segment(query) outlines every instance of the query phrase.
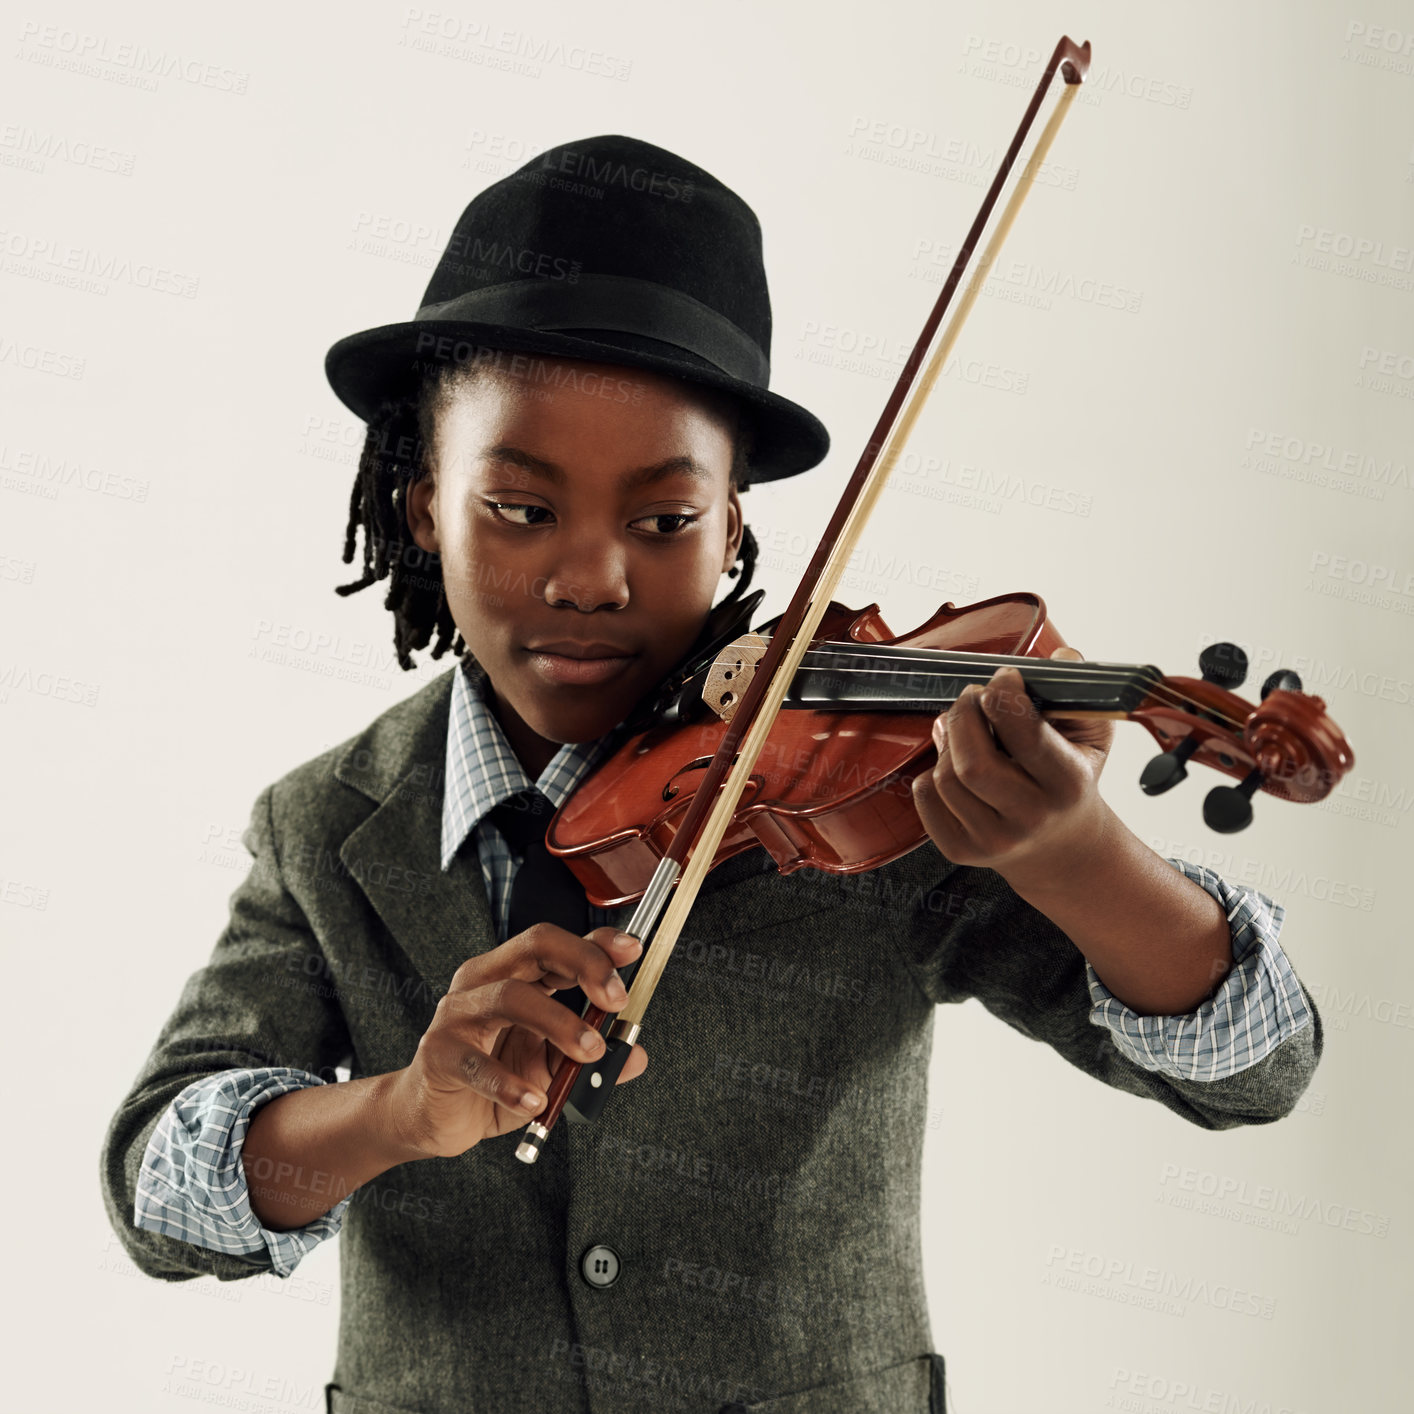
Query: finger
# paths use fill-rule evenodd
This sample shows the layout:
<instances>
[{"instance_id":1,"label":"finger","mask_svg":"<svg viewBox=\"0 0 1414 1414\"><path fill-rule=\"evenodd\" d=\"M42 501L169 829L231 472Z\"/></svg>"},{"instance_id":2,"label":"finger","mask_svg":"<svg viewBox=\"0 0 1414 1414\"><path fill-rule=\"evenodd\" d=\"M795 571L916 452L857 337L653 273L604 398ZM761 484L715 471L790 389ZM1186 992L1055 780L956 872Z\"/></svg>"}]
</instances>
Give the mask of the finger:
<instances>
[{"instance_id":1,"label":"finger","mask_svg":"<svg viewBox=\"0 0 1414 1414\"><path fill-rule=\"evenodd\" d=\"M436 1056L428 1058L428 1072L431 1079L461 1086L493 1104L516 1110L529 1118L544 1108L546 1098L543 1088L508 1064L475 1047L464 1047L440 1060Z\"/></svg>"},{"instance_id":2,"label":"finger","mask_svg":"<svg viewBox=\"0 0 1414 1414\"><path fill-rule=\"evenodd\" d=\"M647 1053L641 1045L633 1044L631 1053L622 1070L616 1083L621 1084L628 1080L633 1079L644 1073L648 1065Z\"/></svg>"},{"instance_id":3,"label":"finger","mask_svg":"<svg viewBox=\"0 0 1414 1414\"><path fill-rule=\"evenodd\" d=\"M547 1041L576 1060L595 1060L602 1056L605 1042L598 1032L585 1026L581 1019L534 984L511 977L471 991L449 992L438 1005L439 1025L464 1044L490 1050L490 1043L508 1027L519 1027Z\"/></svg>"},{"instance_id":4,"label":"finger","mask_svg":"<svg viewBox=\"0 0 1414 1414\"><path fill-rule=\"evenodd\" d=\"M1114 725L1112 720L1101 718L1057 717L1050 719L1049 725L1067 741L1079 747L1090 748L1099 752L1101 756L1107 754L1112 744Z\"/></svg>"},{"instance_id":5,"label":"finger","mask_svg":"<svg viewBox=\"0 0 1414 1414\"><path fill-rule=\"evenodd\" d=\"M531 1088L543 1092L553 1078L548 1059L553 1056L557 1061L562 1058L560 1052L538 1035L518 1027L511 1027L502 1032L490 1052L493 1058L507 1066Z\"/></svg>"},{"instance_id":6,"label":"finger","mask_svg":"<svg viewBox=\"0 0 1414 1414\"><path fill-rule=\"evenodd\" d=\"M631 1053L617 1079L616 1084L639 1077L647 1068L648 1062L647 1053L641 1045L634 1044L631 1049ZM549 1063L549 1072L553 1080L565 1058L556 1052Z\"/></svg>"},{"instance_id":7,"label":"finger","mask_svg":"<svg viewBox=\"0 0 1414 1414\"><path fill-rule=\"evenodd\" d=\"M465 961L453 976L451 990L455 992L470 991L496 981L511 979L538 984L550 979L553 990L578 985L594 1003L607 1011L619 1011L628 995L614 963L626 963L640 954L642 944L635 942L621 947L614 939L616 930L606 927L595 929L590 937L581 937L551 923L537 923L489 952Z\"/></svg>"},{"instance_id":8,"label":"finger","mask_svg":"<svg viewBox=\"0 0 1414 1414\"><path fill-rule=\"evenodd\" d=\"M1113 719L1068 717L1057 714L1050 717L1048 721L1060 735L1079 746L1097 748L1103 756L1107 754L1112 743L1114 728ZM1083 661L1083 654L1068 645L1062 645L1051 651L1050 658L1071 661Z\"/></svg>"},{"instance_id":9,"label":"finger","mask_svg":"<svg viewBox=\"0 0 1414 1414\"><path fill-rule=\"evenodd\" d=\"M608 925L593 930L588 936L607 952L618 968L622 968L639 957L644 949L641 941ZM577 978L561 974L549 973L541 981L548 991L564 990L578 985Z\"/></svg>"},{"instance_id":10,"label":"finger","mask_svg":"<svg viewBox=\"0 0 1414 1414\"><path fill-rule=\"evenodd\" d=\"M915 808L928 835L945 858L961 863L974 847L966 829L939 794L933 771L925 770L915 776L911 788Z\"/></svg>"},{"instance_id":11,"label":"finger","mask_svg":"<svg viewBox=\"0 0 1414 1414\"><path fill-rule=\"evenodd\" d=\"M984 692L975 685L969 685L947 716L946 753L940 753L938 772L939 788L951 805L956 798L968 811L978 827L989 828L1024 806L1036 788L1019 763L1009 758L998 747L999 734L994 738L991 719L982 706Z\"/></svg>"},{"instance_id":12,"label":"finger","mask_svg":"<svg viewBox=\"0 0 1414 1414\"><path fill-rule=\"evenodd\" d=\"M932 778L933 788L940 802L957 823L966 842L974 848L984 848L986 843L1003 823L1003 818L995 808L975 794L958 776L951 761L945 757L935 766Z\"/></svg>"},{"instance_id":13,"label":"finger","mask_svg":"<svg viewBox=\"0 0 1414 1414\"><path fill-rule=\"evenodd\" d=\"M934 740L938 750L938 759L932 769L920 772L912 782L912 794L916 810L927 832L945 857L960 862L975 854L982 844L983 832L991 826L995 813L958 782L952 763L946 721L951 719L951 711L946 719L940 718L934 725Z\"/></svg>"},{"instance_id":14,"label":"finger","mask_svg":"<svg viewBox=\"0 0 1414 1414\"><path fill-rule=\"evenodd\" d=\"M1068 645L1062 645L1052 650L1049 656L1052 659L1067 661L1083 661L1083 654ZM1089 719L1069 719L1059 714L1053 714L1047 719L1053 724L1064 722L1068 720L1091 720Z\"/></svg>"},{"instance_id":15,"label":"finger","mask_svg":"<svg viewBox=\"0 0 1414 1414\"><path fill-rule=\"evenodd\" d=\"M1039 793L1050 793L1062 787L1074 774L1078 765L1072 748L1061 733L1042 717L1026 690L1023 676L1014 666L998 670L981 695L982 710L1027 786L1011 792L1010 801L1013 809L1021 809Z\"/></svg>"}]
</instances>

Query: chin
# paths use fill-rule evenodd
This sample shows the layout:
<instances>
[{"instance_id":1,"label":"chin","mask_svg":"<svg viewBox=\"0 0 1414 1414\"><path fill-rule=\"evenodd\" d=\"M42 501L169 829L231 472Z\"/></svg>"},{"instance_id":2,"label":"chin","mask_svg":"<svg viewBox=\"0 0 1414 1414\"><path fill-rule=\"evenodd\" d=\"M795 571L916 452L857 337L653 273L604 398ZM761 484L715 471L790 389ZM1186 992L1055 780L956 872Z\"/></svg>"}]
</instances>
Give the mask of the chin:
<instances>
[{"instance_id":1,"label":"chin","mask_svg":"<svg viewBox=\"0 0 1414 1414\"><path fill-rule=\"evenodd\" d=\"M536 696L541 704L540 711L520 713L529 728L545 740L562 743L580 743L595 740L604 735L628 714L636 704L641 694L626 698L621 692L609 697L593 688L567 689L563 698L552 705L543 703L544 687L537 687ZM570 693L584 694L577 702Z\"/></svg>"}]
</instances>

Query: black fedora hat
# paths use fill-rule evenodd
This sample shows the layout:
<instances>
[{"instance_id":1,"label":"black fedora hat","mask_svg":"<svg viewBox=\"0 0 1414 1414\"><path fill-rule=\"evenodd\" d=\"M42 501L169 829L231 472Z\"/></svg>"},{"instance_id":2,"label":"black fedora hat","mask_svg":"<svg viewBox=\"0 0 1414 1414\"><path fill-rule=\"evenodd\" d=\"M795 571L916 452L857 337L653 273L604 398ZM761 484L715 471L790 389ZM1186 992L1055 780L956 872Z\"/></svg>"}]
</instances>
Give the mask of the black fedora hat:
<instances>
[{"instance_id":1,"label":"black fedora hat","mask_svg":"<svg viewBox=\"0 0 1414 1414\"><path fill-rule=\"evenodd\" d=\"M753 481L774 480L810 469L826 456L830 440L822 423L804 408L768 391L771 317L759 222L744 200L710 174L667 150L629 137L607 134L550 148L477 195L463 210L412 320L364 330L336 341L326 354L326 376L342 403L367 422L384 399L414 393L423 374L438 363L493 361L500 351L550 355L639 368L728 391L746 403L754 425Z\"/></svg>"}]
</instances>

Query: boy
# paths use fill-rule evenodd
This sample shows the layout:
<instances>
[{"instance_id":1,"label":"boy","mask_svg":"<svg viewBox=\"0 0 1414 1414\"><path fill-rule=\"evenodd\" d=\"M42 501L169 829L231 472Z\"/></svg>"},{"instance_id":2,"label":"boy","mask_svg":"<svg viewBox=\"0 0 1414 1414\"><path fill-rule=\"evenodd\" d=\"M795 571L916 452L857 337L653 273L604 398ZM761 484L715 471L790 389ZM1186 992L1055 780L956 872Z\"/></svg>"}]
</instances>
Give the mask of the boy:
<instances>
[{"instance_id":1,"label":"boy","mask_svg":"<svg viewBox=\"0 0 1414 1414\"><path fill-rule=\"evenodd\" d=\"M1320 1056L1320 1021L1276 942L1283 910L1201 869L1164 865L1116 820L1095 789L1110 729L1040 722L1008 673L944 714L937 765L913 791L930 840L893 864L853 878L777 873L759 848L710 871L650 1012L651 1074L638 1046L601 1121L558 1125L534 1168L515 1160L513 1135L538 1111L558 1055L595 1059L570 992L617 1010L616 975L640 950L616 934L633 909L589 910L584 927L559 927L524 889L535 841L515 847L514 811L558 806L616 744L630 711L711 628L719 576L742 560L738 604L755 556L738 495L752 481L799 474L820 461L828 438L812 415L768 391L769 305L754 214L715 178L665 150L619 136L552 148L468 205L413 321L354 334L329 351L330 383L370 427L353 496L345 560L364 526L365 586L388 574L400 663L433 638L461 662L342 745L291 772L260 794L246 839L255 861L208 966L194 975L109 1131L102 1160L109 1219L143 1271L170 1280L289 1272L310 1248L342 1228L340 1350L326 1400L331 1411L758 1409L783 1414L943 1410L942 1358L932 1351L917 1233L925 1087L936 1004L971 997L1094 1076L1212 1128L1274 1120L1293 1109Z\"/></svg>"}]
</instances>

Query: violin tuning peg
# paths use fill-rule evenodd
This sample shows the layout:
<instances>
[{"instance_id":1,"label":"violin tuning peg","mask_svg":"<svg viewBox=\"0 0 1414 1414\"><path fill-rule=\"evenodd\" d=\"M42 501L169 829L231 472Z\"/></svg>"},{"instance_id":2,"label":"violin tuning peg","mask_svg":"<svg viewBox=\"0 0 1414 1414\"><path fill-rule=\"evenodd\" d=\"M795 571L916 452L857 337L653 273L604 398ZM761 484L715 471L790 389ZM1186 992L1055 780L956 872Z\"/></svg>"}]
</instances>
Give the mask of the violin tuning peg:
<instances>
[{"instance_id":1,"label":"violin tuning peg","mask_svg":"<svg viewBox=\"0 0 1414 1414\"><path fill-rule=\"evenodd\" d=\"M1297 692L1302 691L1302 682L1298 675L1293 671L1286 669L1278 669L1268 676L1262 685L1260 695L1263 700L1274 690Z\"/></svg>"},{"instance_id":2,"label":"violin tuning peg","mask_svg":"<svg viewBox=\"0 0 1414 1414\"><path fill-rule=\"evenodd\" d=\"M1141 789L1150 796L1162 794L1186 778L1185 763L1197 748L1198 742L1196 736L1188 736L1173 750L1155 756L1146 765L1140 777Z\"/></svg>"},{"instance_id":3,"label":"violin tuning peg","mask_svg":"<svg viewBox=\"0 0 1414 1414\"><path fill-rule=\"evenodd\" d=\"M1250 824L1253 817L1251 798L1263 780L1261 769L1254 769L1235 787L1219 786L1212 789L1205 798L1203 813L1205 823L1216 832L1226 834L1235 833Z\"/></svg>"},{"instance_id":4,"label":"violin tuning peg","mask_svg":"<svg viewBox=\"0 0 1414 1414\"><path fill-rule=\"evenodd\" d=\"M1211 645L1199 654L1200 669L1204 680L1231 690L1240 686L1245 679L1248 669L1247 654L1237 645L1226 641Z\"/></svg>"}]
</instances>

